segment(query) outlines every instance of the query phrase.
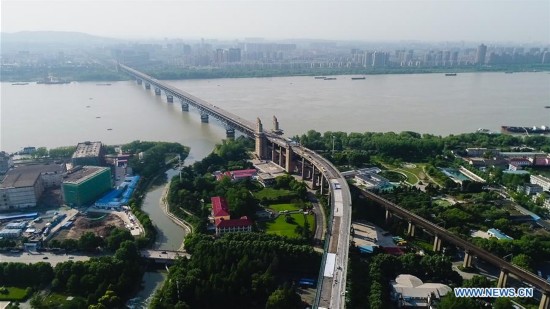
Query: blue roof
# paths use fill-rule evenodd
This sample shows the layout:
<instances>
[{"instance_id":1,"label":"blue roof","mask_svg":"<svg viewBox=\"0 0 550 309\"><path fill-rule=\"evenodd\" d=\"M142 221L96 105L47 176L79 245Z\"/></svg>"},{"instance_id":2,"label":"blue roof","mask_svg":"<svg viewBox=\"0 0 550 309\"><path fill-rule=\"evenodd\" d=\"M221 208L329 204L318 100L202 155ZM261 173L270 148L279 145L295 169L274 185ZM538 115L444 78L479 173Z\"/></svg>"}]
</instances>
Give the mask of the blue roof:
<instances>
[{"instance_id":1,"label":"blue roof","mask_svg":"<svg viewBox=\"0 0 550 309\"><path fill-rule=\"evenodd\" d=\"M505 234L499 230L497 229L492 228L487 231L489 234L489 232L493 234L494 236L495 237L500 240L504 239L507 240L512 240L514 239Z\"/></svg>"},{"instance_id":2,"label":"blue roof","mask_svg":"<svg viewBox=\"0 0 550 309\"><path fill-rule=\"evenodd\" d=\"M38 213L36 212L32 213L28 213L24 214L12 215L4 216L0 215L0 220L11 220L23 218L34 218L38 216Z\"/></svg>"}]
</instances>

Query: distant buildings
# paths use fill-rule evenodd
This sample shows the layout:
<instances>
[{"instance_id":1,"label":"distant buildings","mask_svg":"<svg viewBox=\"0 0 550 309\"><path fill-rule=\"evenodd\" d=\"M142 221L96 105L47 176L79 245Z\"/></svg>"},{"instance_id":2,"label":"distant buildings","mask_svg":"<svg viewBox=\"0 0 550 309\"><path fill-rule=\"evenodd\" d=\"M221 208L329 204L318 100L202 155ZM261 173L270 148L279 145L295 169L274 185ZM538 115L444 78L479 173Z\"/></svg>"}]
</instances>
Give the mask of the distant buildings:
<instances>
[{"instance_id":1,"label":"distant buildings","mask_svg":"<svg viewBox=\"0 0 550 309\"><path fill-rule=\"evenodd\" d=\"M479 45L481 46L478 46L476 55L475 64L477 65L481 65L485 64L485 60L487 51L487 46L483 44Z\"/></svg>"},{"instance_id":2,"label":"distant buildings","mask_svg":"<svg viewBox=\"0 0 550 309\"><path fill-rule=\"evenodd\" d=\"M532 184L539 185L545 191L550 191L550 179L546 177L539 175L531 175L530 178L530 183Z\"/></svg>"},{"instance_id":3,"label":"distant buildings","mask_svg":"<svg viewBox=\"0 0 550 309\"><path fill-rule=\"evenodd\" d=\"M105 166L105 150L101 142L92 142L86 141L77 145L77 148L72 157L72 162L73 166L82 166L86 165L95 166Z\"/></svg>"},{"instance_id":4,"label":"distant buildings","mask_svg":"<svg viewBox=\"0 0 550 309\"><path fill-rule=\"evenodd\" d=\"M377 174L382 170L375 168L371 168L369 169L362 169L357 171L354 178L357 184L364 186L368 189L382 189L388 187L390 184L389 180Z\"/></svg>"},{"instance_id":5,"label":"distant buildings","mask_svg":"<svg viewBox=\"0 0 550 309\"><path fill-rule=\"evenodd\" d=\"M61 183L62 177L65 172L65 165L60 165L52 164L50 165L33 165L17 167L8 171L0 184L0 211L4 210L31 207L35 207L45 188L58 187Z\"/></svg>"},{"instance_id":6,"label":"distant buildings","mask_svg":"<svg viewBox=\"0 0 550 309\"><path fill-rule=\"evenodd\" d=\"M84 166L83 167L76 167L69 171L63 180L62 189L63 199L66 204L72 206L82 206L90 204L112 188L111 171L109 167Z\"/></svg>"}]
</instances>

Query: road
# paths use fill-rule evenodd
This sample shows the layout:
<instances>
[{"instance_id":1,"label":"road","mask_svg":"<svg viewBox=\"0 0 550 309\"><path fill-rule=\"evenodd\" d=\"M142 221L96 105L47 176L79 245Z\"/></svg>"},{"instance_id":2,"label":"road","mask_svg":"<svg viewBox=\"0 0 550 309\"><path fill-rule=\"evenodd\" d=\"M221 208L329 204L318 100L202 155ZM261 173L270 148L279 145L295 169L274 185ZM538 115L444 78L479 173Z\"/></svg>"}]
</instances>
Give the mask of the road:
<instances>
[{"instance_id":1,"label":"road","mask_svg":"<svg viewBox=\"0 0 550 309\"><path fill-rule=\"evenodd\" d=\"M28 264L32 264L40 262L45 262L50 264L55 267L59 263L60 263L72 260L73 261L86 261L90 259L90 256L75 254L65 255L67 254L56 254L49 252L30 253L26 252L15 253L3 252L0 255L0 262L15 262Z\"/></svg>"}]
</instances>

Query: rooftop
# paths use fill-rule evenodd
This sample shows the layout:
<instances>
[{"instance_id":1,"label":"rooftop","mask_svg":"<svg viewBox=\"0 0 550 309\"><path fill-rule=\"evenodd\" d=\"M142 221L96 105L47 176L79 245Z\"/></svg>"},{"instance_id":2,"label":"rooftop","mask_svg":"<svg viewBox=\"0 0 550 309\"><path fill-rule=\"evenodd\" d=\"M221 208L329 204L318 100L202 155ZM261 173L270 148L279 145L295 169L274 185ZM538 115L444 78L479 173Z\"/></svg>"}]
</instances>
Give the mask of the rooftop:
<instances>
[{"instance_id":1,"label":"rooftop","mask_svg":"<svg viewBox=\"0 0 550 309\"><path fill-rule=\"evenodd\" d=\"M412 301L414 303L421 301L422 303L422 299L427 299L430 295L434 295L437 299L452 291L449 286L439 283L423 283L420 279L415 276L407 274L400 274L395 280L391 282L392 287L395 291L395 292L400 294L400 298L406 302Z\"/></svg>"},{"instance_id":2,"label":"rooftop","mask_svg":"<svg viewBox=\"0 0 550 309\"><path fill-rule=\"evenodd\" d=\"M222 197L217 196L211 198L212 206L212 210L214 217L227 216L229 216L229 209L227 203L227 201Z\"/></svg>"},{"instance_id":3,"label":"rooftop","mask_svg":"<svg viewBox=\"0 0 550 309\"><path fill-rule=\"evenodd\" d=\"M252 221L246 216L244 216L239 219L226 220L220 219L216 219L215 224L217 228L241 227L247 227L252 225Z\"/></svg>"},{"instance_id":4,"label":"rooftop","mask_svg":"<svg viewBox=\"0 0 550 309\"><path fill-rule=\"evenodd\" d=\"M50 164L48 165L36 165L20 166L15 168L8 171L0 184L0 188L13 188L28 187L33 186L39 177L41 173L63 173L65 169L64 165Z\"/></svg>"},{"instance_id":5,"label":"rooftop","mask_svg":"<svg viewBox=\"0 0 550 309\"><path fill-rule=\"evenodd\" d=\"M92 142L86 141L88 142L79 143L76 150L73 155L72 158L97 157L100 155L100 151L102 146L101 142Z\"/></svg>"},{"instance_id":6,"label":"rooftop","mask_svg":"<svg viewBox=\"0 0 550 309\"><path fill-rule=\"evenodd\" d=\"M64 183L69 183L78 184L90 178L91 177L96 175L105 170L111 170L107 167L85 166L83 167L76 167L67 173L63 180Z\"/></svg>"}]
</instances>

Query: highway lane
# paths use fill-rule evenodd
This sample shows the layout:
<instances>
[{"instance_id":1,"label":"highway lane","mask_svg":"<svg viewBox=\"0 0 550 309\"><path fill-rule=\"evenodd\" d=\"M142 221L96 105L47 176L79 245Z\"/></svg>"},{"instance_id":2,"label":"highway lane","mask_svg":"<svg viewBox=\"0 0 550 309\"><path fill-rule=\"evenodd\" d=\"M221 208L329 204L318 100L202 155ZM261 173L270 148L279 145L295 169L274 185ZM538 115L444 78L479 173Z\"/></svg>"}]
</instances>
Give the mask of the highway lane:
<instances>
[{"instance_id":1,"label":"highway lane","mask_svg":"<svg viewBox=\"0 0 550 309\"><path fill-rule=\"evenodd\" d=\"M15 262L19 263L32 264L40 262L45 262L50 264L55 267L59 263L70 261L88 261L91 257L86 255L74 254L56 254L49 252L42 252L34 253L24 252L14 253L6 252L2 252L0 255L0 262Z\"/></svg>"}]
</instances>

